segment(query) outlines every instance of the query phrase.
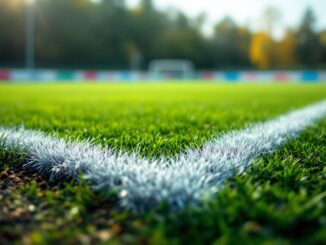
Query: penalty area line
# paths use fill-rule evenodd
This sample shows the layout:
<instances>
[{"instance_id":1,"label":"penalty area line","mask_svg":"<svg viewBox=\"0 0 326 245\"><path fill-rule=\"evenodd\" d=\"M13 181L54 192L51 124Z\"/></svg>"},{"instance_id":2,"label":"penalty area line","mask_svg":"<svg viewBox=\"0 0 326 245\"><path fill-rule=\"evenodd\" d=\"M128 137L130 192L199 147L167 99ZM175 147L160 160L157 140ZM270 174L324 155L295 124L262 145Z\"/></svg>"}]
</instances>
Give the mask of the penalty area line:
<instances>
[{"instance_id":1,"label":"penalty area line","mask_svg":"<svg viewBox=\"0 0 326 245\"><path fill-rule=\"evenodd\" d=\"M300 132L326 115L326 100L318 103L296 110L271 120L254 125L243 129L230 132L208 141L199 149L191 149L173 158L146 159L136 153L118 152L111 149L99 147L87 141L75 142L49 136L39 131L29 130L22 128L8 128L0 127L1 143L5 150L15 149L27 159L26 167L59 180L67 178L80 178L81 173L88 180L92 187L98 190L119 190L120 196L119 203L121 207L139 212L143 212L151 208L155 208L164 200L172 210L177 210L187 205L196 205L201 203L203 199L216 193L229 178L244 171L256 159L263 155L271 153L282 146L287 140L296 138Z\"/></svg>"}]
</instances>

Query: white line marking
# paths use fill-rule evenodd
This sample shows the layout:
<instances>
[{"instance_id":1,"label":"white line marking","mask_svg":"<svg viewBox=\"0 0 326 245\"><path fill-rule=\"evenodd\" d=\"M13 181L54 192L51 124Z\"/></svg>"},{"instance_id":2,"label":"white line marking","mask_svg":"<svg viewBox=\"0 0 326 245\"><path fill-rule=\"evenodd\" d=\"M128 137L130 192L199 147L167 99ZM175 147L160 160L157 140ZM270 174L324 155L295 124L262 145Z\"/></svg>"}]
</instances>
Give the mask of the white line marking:
<instances>
[{"instance_id":1,"label":"white line marking","mask_svg":"<svg viewBox=\"0 0 326 245\"><path fill-rule=\"evenodd\" d=\"M116 189L120 191L120 204L125 208L141 211L157 206L162 200L166 201L171 208L176 209L182 208L187 204L199 204L205 196L216 193L227 179L241 172L260 156L274 151L281 146L289 139L293 139L305 128L326 115L326 100L317 104L300 109L275 119L240 130L229 133L205 143L201 149L191 149L175 158L169 159L146 159L141 157L136 153L115 152L109 149L103 149L88 142L70 142L46 135L38 131L26 130L22 128L14 129L0 128L1 142L9 150L13 148L24 154L28 161L27 166L39 172L49 174L52 178L79 177L82 173L94 187L101 190Z\"/></svg>"}]
</instances>

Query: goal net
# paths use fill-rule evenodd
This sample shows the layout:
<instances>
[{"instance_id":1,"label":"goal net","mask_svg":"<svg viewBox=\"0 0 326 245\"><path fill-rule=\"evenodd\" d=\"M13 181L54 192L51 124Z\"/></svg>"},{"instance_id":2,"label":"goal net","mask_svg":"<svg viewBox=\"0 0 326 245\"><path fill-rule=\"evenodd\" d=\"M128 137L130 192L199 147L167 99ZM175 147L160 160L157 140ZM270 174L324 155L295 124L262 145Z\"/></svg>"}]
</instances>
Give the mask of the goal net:
<instances>
[{"instance_id":1,"label":"goal net","mask_svg":"<svg viewBox=\"0 0 326 245\"><path fill-rule=\"evenodd\" d=\"M155 60L150 63L149 68L149 72L152 78L159 79L188 79L192 77L194 69L193 63L191 61L187 60Z\"/></svg>"}]
</instances>

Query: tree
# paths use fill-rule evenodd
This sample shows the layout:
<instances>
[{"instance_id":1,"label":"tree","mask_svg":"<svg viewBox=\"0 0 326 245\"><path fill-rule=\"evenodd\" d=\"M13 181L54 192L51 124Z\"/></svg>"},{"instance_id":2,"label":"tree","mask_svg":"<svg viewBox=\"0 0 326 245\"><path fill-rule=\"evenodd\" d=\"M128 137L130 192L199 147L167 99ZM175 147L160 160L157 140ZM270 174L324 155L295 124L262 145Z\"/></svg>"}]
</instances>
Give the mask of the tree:
<instances>
[{"instance_id":1,"label":"tree","mask_svg":"<svg viewBox=\"0 0 326 245\"><path fill-rule=\"evenodd\" d=\"M276 54L277 54L276 63L275 65L283 67L293 67L296 63L296 57L295 52L296 40L295 35L292 30L288 30L285 35L281 41L277 43Z\"/></svg>"},{"instance_id":2,"label":"tree","mask_svg":"<svg viewBox=\"0 0 326 245\"><path fill-rule=\"evenodd\" d=\"M244 67L250 64L248 57L249 57L249 52L248 52L250 44L251 34L248 29L239 27L236 24L231 18L227 17L220 22L215 26L215 32L212 40L213 44L215 65L225 67Z\"/></svg>"},{"instance_id":3,"label":"tree","mask_svg":"<svg viewBox=\"0 0 326 245\"><path fill-rule=\"evenodd\" d=\"M25 8L26 6L24 0L0 0L0 66L20 66L24 64L25 46Z\"/></svg>"},{"instance_id":4,"label":"tree","mask_svg":"<svg viewBox=\"0 0 326 245\"><path fill-rule=\"evenodd\" d=\"M153 12L155 9L154 5L152 0L141 0L140 4L141 8L144 12Z\"/></svg>"},{"instance_id":5,"label":"tree","mask_svg":"<svg viewBox=\"0 0 326 245\"><path fill-rule=\"evenodd\" d=\"M312 9L308 8L305 13L303 17L302 21L296 33L296 38L297 42L296 49L296 54L298 58L300 63L304 65L315 65L319 63L321 59L320 54L320 45L319 41L318 36L315 32L314 27L316 19L314 13Z\"/></svg>"},{"instance_id":6,"label":"tree","mask_svg":"<svg viewBox=\"0 0 326 245\"><path fill-rule=\"evenodd\" d=\"M156 48L159 50L157 59L158 58L187 59L191 60L195 63L197 67L203 67L205 62L206 55L205 48L205 40L202 35L199 28L201 20L198 19L199 22L193 21L182 13L178 12L172 17L168 18L168 25L166 30L163 35L163 39L161 39L160 45Z\"/></svg>"},{"instance_id":7,"label":"tree","mask_svg":"<svg viewBox=\"0 0 326 245\"><path fill-rule=\"evenodd\" d=\"M71 67L80 67L92 66L96 59L94 55L97 49L98 40L93 38L96 34L96 30L94 26L93 16L94 6L90 1L84 0L58 0L54 1L50 0L37 1L36 10L36 30L35 34L36 42L36 55L38 65L55 67L64 67L68 65Z\"/></svg>"},{"instance_id":8,"label":"tree","mask_svg":"<svg viewBox=\"0 0 326 245\"><path fill-rule=\"evenodd\" d=\"M77 68L112 69L147 69L147 65L152 59L169 58L188 59L192 60L198 69L230 69L249 68L254 64L261 68L290 67L295 65L318 66L326 62L326 37L325 32L316 32L314 28L315 18L313 13L309 8L296 32L288 31L282 40L278 41L273 40L273 32L281 16L278 10L274 8L267 8L263 16L264 30L253 35L247 27L239 26L230 18L226 17L216 25L212 36L203 35L203 28L206 16L202 15L192 19L180 11L163 11L156 8L153 0L141 0L139 6L133 9L129 9L125 0L103 0L99 1L83 0L37 0L35 6L35 24L36 66L41 67L62 68L73 69ZM23 66L25 53L25 0L0 0L0 65L4 67Z\"/></svg>"},{"instance_id":9,"label":"tree","mask_svg":"<svg viewBox=\"0 0 326 245\"><path fill-rule=\"evenodd\" d=\"M322 31L319 35L319 40L321 45L322 53L321 51L322 55L321 60L324 65L326 64L326 30L324 31Z\"/></svg>"},{"instance_id":10,"label":"tree","mask_svg":"<svg viewBox=\"0 0 326 245\"><path fill-rule=\"evenodd\" d=\"M257 33L253 36L250 48L250 58L253 64L257 65L259 68L266 69L272 67L275 63L275 54L274 52L275 48L274 41L270 35L265 32L259 32L261 33Z\"/></svg>"}]
</instances>

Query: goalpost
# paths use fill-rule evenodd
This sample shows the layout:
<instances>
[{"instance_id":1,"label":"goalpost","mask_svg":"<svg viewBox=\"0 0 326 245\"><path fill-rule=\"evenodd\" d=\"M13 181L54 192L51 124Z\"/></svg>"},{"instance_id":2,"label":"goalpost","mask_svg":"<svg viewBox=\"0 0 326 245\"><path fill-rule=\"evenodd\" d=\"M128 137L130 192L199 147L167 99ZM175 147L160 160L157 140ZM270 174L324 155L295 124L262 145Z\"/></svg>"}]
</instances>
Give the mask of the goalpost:
<instances>
[{"instance_id":1,"label":"goalpost","mask_svg":"<svg viewBox=\"0 0 326 245\"><path fill-rule=\"evenodd\" d=\"M157 79L187 79L192 78L194 69L193 63L191 61L187 60L174 60L171 59L167 60L155 60L150 63L149 68L149 73L152 78Z\"/></svg>"}]
</instances>

